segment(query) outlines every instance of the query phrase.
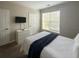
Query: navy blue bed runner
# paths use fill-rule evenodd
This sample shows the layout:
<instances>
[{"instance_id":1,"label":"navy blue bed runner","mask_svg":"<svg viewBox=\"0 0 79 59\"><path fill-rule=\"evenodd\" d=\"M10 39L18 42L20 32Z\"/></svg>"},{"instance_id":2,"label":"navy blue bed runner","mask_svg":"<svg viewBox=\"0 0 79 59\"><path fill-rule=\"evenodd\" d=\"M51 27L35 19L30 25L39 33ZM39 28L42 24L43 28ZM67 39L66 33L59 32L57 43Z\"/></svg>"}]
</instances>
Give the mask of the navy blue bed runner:
<instances>
[{"instance_id":1,"label":"navy blue bed runner","mask_svg":"<svg viewBox=\"0 0 79 59\"><path fill-rule=\"evenodd\" d=\"M28 56L28 58L40 58L41 51L42 51L45 46L46 46L55 39L58 35L57 33L52 33L48 34L48 35L41 38L37 40L32 43L29 49Z\"/></svg>"}]
</instances>

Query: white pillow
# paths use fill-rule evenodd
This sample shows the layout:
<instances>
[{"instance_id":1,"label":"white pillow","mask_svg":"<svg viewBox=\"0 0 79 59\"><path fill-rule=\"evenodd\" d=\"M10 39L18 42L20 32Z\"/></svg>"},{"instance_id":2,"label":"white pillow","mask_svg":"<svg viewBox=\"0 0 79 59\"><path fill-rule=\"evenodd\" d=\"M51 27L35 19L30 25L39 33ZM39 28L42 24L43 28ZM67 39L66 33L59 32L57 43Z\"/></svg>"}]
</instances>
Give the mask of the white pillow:
<instances>
[{"instance_id":1,"label":"white pillow","mask_svg":"<svg viewBox=\"0 0 79 59\"><path fill-rule=\"evenodd\" d=\"M74 39L74 43L73 52L74 53L75 57L79 58L79 32Z\"/></svg>"},{"instance_id":2,"label":"white pillow","mask_svg":"<svg viewBox=\"0 0 79 59\"><path fill-rule=\"evenodd\" d=\"M79 43L79 32L74 39L75 41L75 43Z\"/></svg>"}]
</instances>

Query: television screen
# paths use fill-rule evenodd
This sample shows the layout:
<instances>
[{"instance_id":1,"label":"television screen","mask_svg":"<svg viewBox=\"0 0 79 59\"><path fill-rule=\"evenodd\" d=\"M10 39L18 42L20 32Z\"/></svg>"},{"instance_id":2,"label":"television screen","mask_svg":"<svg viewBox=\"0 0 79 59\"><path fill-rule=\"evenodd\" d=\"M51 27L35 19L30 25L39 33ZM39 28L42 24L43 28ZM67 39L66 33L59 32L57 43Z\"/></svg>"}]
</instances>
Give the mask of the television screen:
<instances>
[{"instance_id":1,"label":"television screen","mask_svg":"<svg viewBox=\"0 0 79 59\"><path fill-rule=\"evenodd\" d=\"M15 17L15 22L18 23L25 23L26 21L26 17Z\"/></svg>"}]
</instances>

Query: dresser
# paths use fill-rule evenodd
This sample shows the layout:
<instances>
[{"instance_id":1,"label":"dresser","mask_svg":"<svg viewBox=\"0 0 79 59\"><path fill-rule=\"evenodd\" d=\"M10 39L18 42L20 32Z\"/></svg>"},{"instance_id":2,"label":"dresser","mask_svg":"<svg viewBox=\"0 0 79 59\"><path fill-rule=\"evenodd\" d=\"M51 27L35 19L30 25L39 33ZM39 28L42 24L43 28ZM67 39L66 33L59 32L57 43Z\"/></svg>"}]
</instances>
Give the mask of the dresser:
<instances>
[{"instance_id":1,"label":"dresser","mask_svg":"<svg viewBox=\"0 0 79 59\"><path fill-rule=\"evenodd\" d=\"M18 45L21 45L24 41L26 38L26 37L30 36L30 31L28 29L25 29L21 30L16 30L16 43L17 41Z\"/></svg>"}]
</instances>

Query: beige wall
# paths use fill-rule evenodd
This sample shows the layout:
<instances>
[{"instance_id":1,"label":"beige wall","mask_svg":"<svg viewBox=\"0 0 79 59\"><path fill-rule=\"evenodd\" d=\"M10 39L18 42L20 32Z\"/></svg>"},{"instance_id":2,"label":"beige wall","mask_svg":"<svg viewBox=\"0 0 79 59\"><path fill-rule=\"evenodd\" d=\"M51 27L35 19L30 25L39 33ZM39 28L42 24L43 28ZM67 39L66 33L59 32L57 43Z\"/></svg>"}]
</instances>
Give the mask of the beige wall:
<instances>
[{"instance_id":1,"label":"beige wall","mask_svg":"<svg viewBox=\"0 0 79 59\"><path fill-rule=\"evenodd\" d=\"M39 15L39 11L31 9L32 8L25 7L15 4L14 4L10 2L0 2L0 8L6 9L10 10L10 20L11 34L11 40L15 40L15 31L18 29L20 29L20 24L17 23L17 24L13 21L15 21L15 16L21 16L26 17L26 21L27 20L25 24L23 25L26 25L21 27L23 28L28 28L28 23L29 23L28 19L29 21L28 14L30 13L34 13L35 15L35 13ZM39 30L39 24L37 24L37 27L36 30L37 28L36 32L40 31ZM38 21L40 20L38 19L37 19Z\"/></svg>"},{"instance_id":2,"label":"beige wall","mask_svg":"<svg viewBox=\"0 0 79 59\"><path fill-rule=\"evenodd\" d=\"M47 12L58 10L60 10L60 34L68 37L73 38L75 37L78 32L79 34L79 2L67 2L65 3L51 7L40 10L41 14Z\"/></svg>"}]
</instances>

